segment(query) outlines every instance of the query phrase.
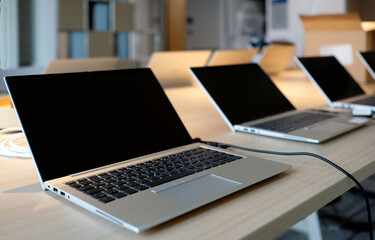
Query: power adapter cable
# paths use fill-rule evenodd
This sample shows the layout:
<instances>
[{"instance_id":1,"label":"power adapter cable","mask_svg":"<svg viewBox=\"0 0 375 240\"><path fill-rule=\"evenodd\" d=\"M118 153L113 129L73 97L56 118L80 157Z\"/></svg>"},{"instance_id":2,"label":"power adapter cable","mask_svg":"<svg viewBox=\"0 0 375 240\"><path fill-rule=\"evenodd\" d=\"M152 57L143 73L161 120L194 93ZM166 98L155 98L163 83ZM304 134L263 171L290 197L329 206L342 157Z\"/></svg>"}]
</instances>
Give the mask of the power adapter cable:
<instances>
[{"instance_id":1,"label":"power adapter cable","mask_svg":"<svg viewBox=\"0 0 375 240\"><path fill-rule=\"evenodd\" d=\"M257 149L248 148L234 145L230 144L216 142L206 141L202 141L199 139L195 139L196 142L200 141L205 144L221 148L234 148L247 151L259 153L278 155L289 156L302 156L300 155L314 157L323 161L334 167L343 173L355 183L359 189L365 200L368 220L368 228L370 239L370 240L374 240L373 234L372 219L370 206L368 198L366 193L364 189L358 180L348 172L336 164L329 160L319 155L313 153L307 152L284 152L272 151Z\"/></svg>"},{"instance_id":2,"label":"power adapter cable","mask_svg":"<svg viewBox=\"0 0 375 240\"><path fill-rule=\"evenodd\" d=\"M9 136L5 136L0 139L0 154L1 156L10 157L27 158L31 158L31 154L29 149L28 147L24 147L17 144L16 143L17 140L25 138L20 127L14 127L12 128L8 128L0 130L0 134L4 134L8 135L9 133Z\"/></svg>"}]
</instances>

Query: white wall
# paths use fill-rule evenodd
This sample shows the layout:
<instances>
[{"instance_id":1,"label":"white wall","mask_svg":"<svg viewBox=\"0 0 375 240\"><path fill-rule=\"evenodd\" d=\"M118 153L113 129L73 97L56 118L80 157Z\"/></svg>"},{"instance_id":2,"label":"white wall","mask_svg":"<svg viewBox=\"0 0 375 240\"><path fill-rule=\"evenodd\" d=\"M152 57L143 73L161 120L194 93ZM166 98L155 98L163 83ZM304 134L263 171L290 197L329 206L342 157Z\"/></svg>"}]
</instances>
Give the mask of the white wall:
<instances>
[{"instance_id":1,"label":"white wall","mask_svg":"<svg viewBox=\"0 0 375 240\"><path fill-rule=\"evenodd\" d=\"M284 40L292 42L296 45L297 55L303 55L304 51L304 30L301 22L298 15L334 14L340 14L346 12L346 0L286 0L287 8L287 21L288 25L286 29L272 29L272 26L271 26L273 14L272 9L272 0L266 0L266 16L267 20L266 31L266 38L271 41L276 40Z\"/></svg>"},{"instance_id":2,"label":"white wall","mask_svg":"<svg viewBox=\"0 0 375 240\"><path fill-rule=\"evenodd\" d=\"M32 65L35 66L45 66L49 60L57 58L57 0L34 0L33 4L34 4L33 20L32 24L35 24L35 32L33 32L34 43L33 50L35 54ZM5 69L14 69L19 67L19 38L20 40L18 24L19 15L18 10L18 0L2 0L0 3L1 5L0 20L0 68Z\"/></svg>"},{"instance_id":3,"label":"white wall","mask_svg":"<svg viewBox=\"0 0 375 240\"><path fill-rule=\"evenodd\" d=\"M186 25L186 49L192 50L201 49L205 49L220 48L220 30L221 26L220 21L219 4L219 0L187 0L186 13L187 18L191 20L191 22L188 21Z\"/></svg>"},{"instance_id":4,"label":"white wall","mask_svg":"<svg viewBox=\"0 0 375 240\"><path fill-rule=\"evenodd\" d=\"M19 66L19 52L18 41L19 37L18 30L18 0L2 0L0 3L1 10L0 15L0 69L9 68L15 68Z\"/></svg>"},{"instance_id":5,"label":"white wall","mask_svg":"<svg viewBox=\"0 0 375 240\"><path fill-rule=\"evenodd\" d=\"M245 48L250 46L251 41L255 38L263 38L264 17L263 10L263 4L256 1L246 0L187 0L187 5L186 10L188 19L187 24L186 45L187 49L216 49Z\"/></svg>"},{"instance_id":6,"label":"white wall","mask_svg":"<svg viewBox=\"0 0 375 240\"><path fill-rule=\"evenodd\" d=\"M57 0L34 0L34 17L35 31L33 34L35 44L34 49L35 55L35 59L33 59L33 66L46 66L49 61L57 58L57 24L58 8L58 4Z\"/></svg>"}]
</instances>

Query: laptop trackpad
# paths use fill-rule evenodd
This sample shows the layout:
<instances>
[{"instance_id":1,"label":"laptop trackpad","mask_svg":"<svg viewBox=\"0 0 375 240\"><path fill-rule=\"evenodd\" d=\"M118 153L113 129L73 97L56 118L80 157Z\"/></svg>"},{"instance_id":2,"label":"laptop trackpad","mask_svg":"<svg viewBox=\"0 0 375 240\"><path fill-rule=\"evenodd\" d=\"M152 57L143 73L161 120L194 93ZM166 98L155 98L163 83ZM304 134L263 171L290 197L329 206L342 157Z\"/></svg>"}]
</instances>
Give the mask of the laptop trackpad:
<instances>
[{"instance_id":1,"label":"laptop trackpad","mask_svg":"<svg viewBox=\"0 0 375 240\"><path fill-rule=\"evenodd\" d=\"M323 124L319 124L315 126L314 126L307 129L323 132L332 133L340 132L348 128L349 127L351 127L351 125L343 123L333 122L327 122Z\"/></svg>"},{"instance_id":2,"label":"laptop trackpad","mask_svg":"<svg viewBox=\"0 0 375 240\"><path fill-rule=\"evenodd\" d=\"M192 205L208 199L212 197L216 196L229 190L242 184L241 183L224 178L211 174L205 173L204 175L192 176L192 178L185 179L176 184L177 183L172 183L170 187L166 186L162 186L160 190L156 189L155 188L153 192L157 193L176 201L182 204L187 205Z\"/></svg>"}]
</instances>

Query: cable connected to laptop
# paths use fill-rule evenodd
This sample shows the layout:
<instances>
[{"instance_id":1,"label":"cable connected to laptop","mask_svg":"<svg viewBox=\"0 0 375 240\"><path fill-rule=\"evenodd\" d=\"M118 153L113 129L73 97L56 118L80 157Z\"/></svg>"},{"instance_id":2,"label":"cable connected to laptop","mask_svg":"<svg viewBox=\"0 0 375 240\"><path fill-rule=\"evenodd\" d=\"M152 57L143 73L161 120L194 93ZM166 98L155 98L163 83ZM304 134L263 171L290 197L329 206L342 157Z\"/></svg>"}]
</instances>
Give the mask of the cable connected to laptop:
<instances>
[{"instance_id":1,"label":"cable connected to laptop","mask_svg":"<svg viewBox=\"0 0 375 240\"><path fill-rule=\"evenodd\" d=\"M321 160L327 163L337 169L343 173L355 183L359 189L365 200L368 220L368 228L370 239L370 240L374 240L373 234L372 219L369 201L366 193L364 189L358 180L348 172L336 164L329 160L319 155L313 153L307 152L284 152L272 151L257 149L248 148L229 144L216 142L206 141L201 141L197 139L197 141L199 141L208 145L221 148L234 148L247 151L259 153L268 154L288 156L308 156L316 158Z\"/></svg>"}]
</instances>

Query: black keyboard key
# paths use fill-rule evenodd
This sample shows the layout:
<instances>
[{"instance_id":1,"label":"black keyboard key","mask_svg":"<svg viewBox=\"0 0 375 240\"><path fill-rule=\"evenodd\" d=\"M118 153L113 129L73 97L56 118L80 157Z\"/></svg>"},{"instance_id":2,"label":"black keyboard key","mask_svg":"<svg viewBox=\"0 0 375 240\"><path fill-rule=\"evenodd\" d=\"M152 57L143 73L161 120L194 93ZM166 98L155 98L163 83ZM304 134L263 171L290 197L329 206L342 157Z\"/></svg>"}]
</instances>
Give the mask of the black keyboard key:
<instances>
[{"instance_id":1,"label":"black keyboard key","mask_svg":"<svg viewBox=\"0 0 375 240\"><path fill-rule=\"evenodd\" d=\"M138 180L137 183L142 184L146 184L150 182L151 181L144 179L140 179L142 180Z\"/></svg>"},{"instance_id":2,"label":"black keyboard key","mask_svg":"<svg viewBox=\"0 0 375 240\"><path fill-rule=\"evenodd\" d=\"M88 180L85 180L77 182L82 185L88 185L92 183L92 182Z\"/></svg>"},{"instance_id":3,"label":"black keyboard key","mask_svg":"<svg viewBox=\"0 0 375 240\"><path fill-rule=\"evenodd\" d=\"M99 187L97 188L93 188L88 190L83 193L85 193L89 195L95 194L103 191L104 189Z\"/></svg>"},{"instance_id":4,"label":"black keyboard key","mask_svg":"<svg viewBox=\"0 0 375 240\"><path fill-rule=\"evenodd\" d=\"M116 180L112 178L108 178L103 180L100 182L109 183L116 182Z\"/></svg>"},{"instance_id":5,"label":"black keyboard key","mask_svg":"<svg viewBox=\"0 0 375 240\"><path fill-rule=\"evenodd\" d=\"M112 184L106 184L101 186L101 187L105 189L108 189L113 188L116 186Z\"/></svg>"},{"instance_id":6,"label":"black keyboard key","mask_svg":"<svg viewBox=\"0 0 375 240\"><path fill-rule=\"evenodd\" d=\"M77 183L74 183L69 185L70 187L77 188L78 188L83 186Z\"/></svg>"},{"instance_id":7,"label":"black keyboard key","mask_svg":"<svg viewBox=\"0 0 375 240\"><path fill-rule=\"evenodd\" d=\"M93 182L97 182L101 180L102 179L96 176L92 176L87 178L89 179L89 180Z\"/></svg>"},{"instance_id":8,"label":"black keyboard key","mask_svg":"<svg viewBox=\"0 0 375 240\"><path fill-rule=\"evenodd\" d=\"M142 191L147 189L150 188L144 185L139 185L133 188L138 191Z\"/></svg>"},{"instance_id":9,"label":"black keyboard key","mask_svg":"<svg viewBox=\"0 0 375 240\"><path fill-rule=\"evenodd\" d=\"M94 188L94 187L90 185L87 185L77 188L77 190L82 191L84 192Z\"/></svg>"},{"instance_id":10,"label":"black keyboard key","mask_svg":"<svg viewBox=\"0 0 375 240\"><path fill-rule=\"evenodd\" d=\"M122 198L128 195L121 192L118 192L111 195L111 196L115 197L117 199Z\"/></svg>"},{"instance_id":11,"label":"black keyboard key","mask_svg":"<svg viewBox=\"0 0 375 240\"><path fill-rule=\"evenodd\" d=\"M107 196L107 195L101 192L95 194L93 194L90 196L97 199L102 198Z\"/></svg>"},{"instance_id":12,"label":"black keyboard key","mask_svg":"<svg viewBox=\"0 0 375 240\"><path fill-rule=\"evenodd\" d=\"M112 189L106 189L108 190L104 191L104 193L109 194L113 194L119 192L115 189L111 188Z\"/></svg>"},{"instance_id":13,"label":"black keyboard key","mask_svg":"<svg viewBox=\"0 0 375 240\"><path fill-rule=\"evenodd\" d=\"M129 195L133 194L139 191L132 189L128 188L126 190L125 188L122 192L122 193Z\"/></svg>"},{"instance_id":14,"label":"black keyboard key","mask_svg":"<svg viewBox=\"0 0 375 240\"><path fill-rule=\"evenodd\" d=\"M106 183L100 182L95 182L89 185L92 185L90 186L99 187L105 185L106 185Z\"/></svg>"},{"instance_id":15,"label":"black keyboard key","mask_svg":"<svg viewBox=\"0 0 375 240\"><path fill-rule=\"evenodd\" d=\"M135 182L132 182L125 184L129 187L135 187L139 185L139 183Z\"/></svg>"},{"instance_id":16,"label":"black keyboard key","mask_svg":"<svg viewBox=\"0 0 375 240\"><path fill-rule=\"evenodd\" d=\"M127 183L127 182L122 180L120 181L119 181L111 183L112 184L115 186L118 186L123 185Z\"/></svg>"},{"instance_id":17,"label":"black keyboard key","mask_svg":"<svg viewBox=\"0 0 375 240\"><path fill-rule=\"evenodd\" d=\"M107 203L112 201L116 199L115 198L108 196L104 196L106 197L99 198L98 200L104 203Z\"/></svg>"},{"instance_id":18,"label":"black keyboard key","mask_svg":"<svg viewBox=\"0 0 375 240\"><path fill-rule=\"evenodd\" d=\"M155 176L150 176L152 177L149 177L145 180L153 181L160 180L160 178ZM161 171L160 173L162 173Z\"/></svg>"},{"instance_id":19,"label":"black keyboard key","mask_svg":"<svg viewBox=\"0 0 375 240\"><path fill-rule=\"evenodd\" d=\"M126 185L120 185L122 186L117 186L116 189L118 189L120 191L126 190L130 188Z\"/></svg>"},{"instance_id":20,"label":"black keyboard key","mask_svg":"<svg viewBox=\"0 0 375 240\"><path fill-rule=\"evenodd\" d=\"M76 181L73 180L73 181L66 182L65 184L68 185L76 184Z\"/></svg>"}]
</instances>

